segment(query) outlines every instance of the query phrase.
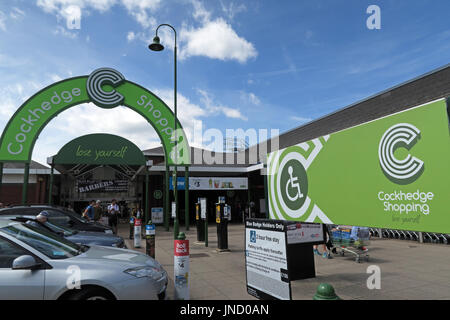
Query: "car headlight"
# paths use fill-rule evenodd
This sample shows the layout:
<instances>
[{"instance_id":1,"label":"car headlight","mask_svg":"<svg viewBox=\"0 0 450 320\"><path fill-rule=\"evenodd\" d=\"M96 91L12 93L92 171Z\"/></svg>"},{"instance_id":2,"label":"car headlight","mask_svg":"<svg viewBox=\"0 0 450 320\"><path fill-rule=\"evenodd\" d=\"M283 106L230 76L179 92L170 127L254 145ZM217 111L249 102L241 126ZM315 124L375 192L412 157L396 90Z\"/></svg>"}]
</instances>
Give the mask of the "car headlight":
<instances>
[{"instance_id":1,"label":"car headlight","mask_svg":"<svg viewBox=\"0 0 450 320\"><path fill-rule=\"evenodd\" d=\"M111 230L107 229L103 231L105 232L104 233L108 234L112 234L114 232Z\"/></svg>"},{"instance_id":2,"label":"car headlight","mask_svg":"<svg viewBox=\"0 0 450 320\"><path fill-rule=\"evenodd\" d=\"M151 278L156 281L160 280L164 277L164 273L163 270L154 267L148 266L144 266L140 267L137 267L128 269L124 271L125 273L129 274L138 278L147 277Z\"/></svg>"}]
</instances>

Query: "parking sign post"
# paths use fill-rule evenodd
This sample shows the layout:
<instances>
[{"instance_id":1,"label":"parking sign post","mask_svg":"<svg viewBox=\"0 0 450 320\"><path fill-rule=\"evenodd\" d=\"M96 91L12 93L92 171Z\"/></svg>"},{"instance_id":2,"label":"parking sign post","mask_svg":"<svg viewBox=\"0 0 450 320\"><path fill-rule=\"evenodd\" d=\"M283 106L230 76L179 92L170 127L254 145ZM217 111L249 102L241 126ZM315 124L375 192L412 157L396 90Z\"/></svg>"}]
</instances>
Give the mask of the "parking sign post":
<instances>
[{"instance_id":1,"label":"parking sign post","mask_svg":"<svg viewBox=\"0 0 450 320\"><path fill-rule=\"evenodd\" d=\"M141 219L139 218L135 218L134 225L134 247L136 248L140 248L141 246Z\"/></svg>"},{"instance_id":2,"label":"parking sign post","mask_svg":"<svg viewBox=\"0 0 450 320\"><path fill-rule=\"evenodd\" d=\"M186 240L185 234L181 232L174 241L174 274L175 300L189 300L189 240Z\"/></svg>"},{"instance_id":3,"label":"parking sign post","mask_svg":"<svg viewBox=\"0 0 450 320\"><path fill-rule=\"evenodd\" d=\"M153 258L155 258L155 223L154 225L150 219L145 227L146 231L146 237L145 235L146 241L146 254L152 257Z\"/></svg>"}]
</instances>

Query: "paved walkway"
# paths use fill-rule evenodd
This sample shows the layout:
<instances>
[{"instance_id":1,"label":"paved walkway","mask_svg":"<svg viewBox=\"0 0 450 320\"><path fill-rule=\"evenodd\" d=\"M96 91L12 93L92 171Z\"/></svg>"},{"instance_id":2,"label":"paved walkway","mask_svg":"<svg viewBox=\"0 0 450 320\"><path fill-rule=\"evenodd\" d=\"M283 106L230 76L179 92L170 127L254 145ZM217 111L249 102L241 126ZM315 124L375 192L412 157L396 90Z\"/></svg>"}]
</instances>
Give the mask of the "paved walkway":
<instances>
[{"instance_id":1,"label":"paved walkway","mask_svg":"<svg viewBox=\"0 0 450 320\"><path fill-rule=\"evenodd\" d=\"M450 299L450 245L426 244L402 240L375 239L371 241L369 250L370 258L368 262L356 263L351 256L335 256L332 260L315 256L316 278L291 282L293 300L312 299L318 285L323 282L333 285L337 294L344 299ZM209 237L209 247L196 243L196 228L192 227L186 232L183 226L180 231L184 232L190 241L190 300L251 300L256 299L246 292L244 244L245 229L243 225L229 225L229 252L217 253L216 225L211 225L208 231ZM156 258L168 272L170 279L167 295L169 299L173 299L173 231L166 232L164 228L158 226L156 233ZM371 265L377 265L381 271L381 289L368 290L366 282L369 276L366 269ZM121 225L119 231L120 235L128 239L128 225ZM134 249L132 240L126 240L127 246ZM140 251L145 252L145 243L143 239Z\"/></svg>"}]
</instances>

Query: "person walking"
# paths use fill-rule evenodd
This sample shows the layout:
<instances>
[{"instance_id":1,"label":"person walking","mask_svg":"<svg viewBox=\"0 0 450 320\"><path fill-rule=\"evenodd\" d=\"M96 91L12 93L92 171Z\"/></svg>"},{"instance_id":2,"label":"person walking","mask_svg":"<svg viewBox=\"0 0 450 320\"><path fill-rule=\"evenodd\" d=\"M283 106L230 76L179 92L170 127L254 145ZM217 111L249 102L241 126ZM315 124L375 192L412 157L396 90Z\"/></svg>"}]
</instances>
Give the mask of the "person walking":
<instances>
[{"instance_id":1,"label":"person walking","mask_svg":"<svg viewBox=\"0 0 450 320\"><path fill-rule=\"evenodd\" d=\"M322 245L323 247L323 253L320 253L318 249L318 245L313 245L313 250L314 254L321 256L325 258L331 259L332 257L329 251L332 250L334 254L335 252L336 248L332 248L331 237L330 232L326 224L322 224L323 229L324 241Z\"/></svg>"},{"instance_id":2,"label":"person walking","mask_svg":"<svg viewBox=\"0 0 450 320\"><path fill-rule=\"evenodd\" d=\"M94 210L95 200L91 200L89 204L86 208L82 214L82 218L83 217L90 221L93 220L94 220Z\"/></svg>"},{"instance_id":3,"label":"person walking","mask_svg":"<svg viewBox=\"0 0 450 320\"><path fill-rule=\"evenodd\" d=\"M101 219L103 214L103 210L101 206L101 201L99 200L97 200L94 207L94 221L97 222Z\"/></svg>"},{"instance_id":4,"label":"person walking","mask_svg":"<svg viewBox=\"0 0 450 320\"><path fill-rule=\"evenodd\" d=\"M117 201L114 199L112 199L111 203L108 207L107 212L108 210L109 226L113 229L113 233L116 234L117 234L117 229L118 215L120 211L118 204L117 206Z\"/></svg>"}]
</instances>

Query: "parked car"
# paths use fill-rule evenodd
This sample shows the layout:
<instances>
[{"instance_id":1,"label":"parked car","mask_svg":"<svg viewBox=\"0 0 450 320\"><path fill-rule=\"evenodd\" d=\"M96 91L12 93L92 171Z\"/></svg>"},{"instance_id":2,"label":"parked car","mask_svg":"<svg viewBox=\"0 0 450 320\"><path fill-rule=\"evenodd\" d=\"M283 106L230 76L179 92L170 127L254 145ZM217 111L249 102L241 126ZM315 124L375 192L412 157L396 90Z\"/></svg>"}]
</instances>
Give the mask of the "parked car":
<instances>
[{"instance_id":1,"label":"parked car","mask_svg":"<svg viewBox=\"0 0 450 320\"><path fill-rule=\"evenodd\" d=\"M52 223L80 231L87 231L108 233L113 234L112 229L99 223L88 221L73 211L71 211L62 207L43 205L29 205L27 206L16 206L0 209L0 216L36 216L42 211L46 210L49 214L48 220Z\"/></svg>"},{"instance_id":2,"label":"parked car","mask_svg":"<svg viewBox=\"0 0 450 320\"><path fill-rule=\"evenodd\" d=\"M0 219L9 219L15 221L27 223L33 223L33 225L40 227L53 233L57 235L61 236L70 241L78 244L89 245L94 245L109 246L121 248L126 248L126 246L123 238L113 234L106 234L103 232L99 232L81 231L75 230L52 223L48 221L45 223L41 223L36 220L34 216L21 216L17 217L11 216L0 216Z\"/></svg>"},{"instance_id":3,"label":"parked car","mask_svg":"<svg viewBox=\"0 0 450 320\"><path fill-rule=\"evenodd\" d=\"M47 300L60 299L80 300L137 299L164 299L168 281L167 273L157 261L147 255L131 250L100 246L88 246L76 244L50 232L25 223L0 218L0 289L0 299L43 299Z\"/></svg>"}]
</instances>

